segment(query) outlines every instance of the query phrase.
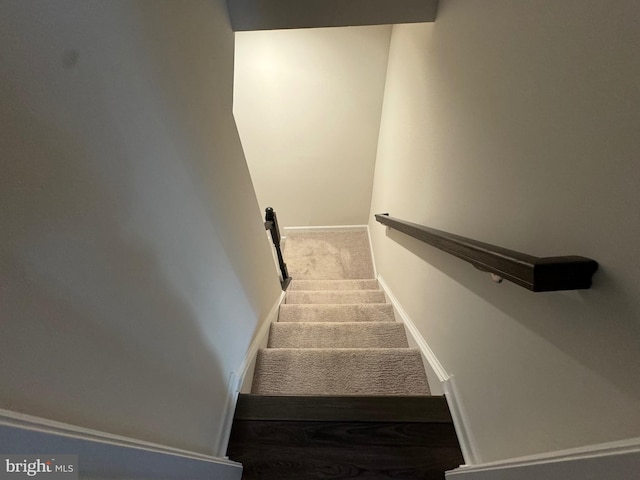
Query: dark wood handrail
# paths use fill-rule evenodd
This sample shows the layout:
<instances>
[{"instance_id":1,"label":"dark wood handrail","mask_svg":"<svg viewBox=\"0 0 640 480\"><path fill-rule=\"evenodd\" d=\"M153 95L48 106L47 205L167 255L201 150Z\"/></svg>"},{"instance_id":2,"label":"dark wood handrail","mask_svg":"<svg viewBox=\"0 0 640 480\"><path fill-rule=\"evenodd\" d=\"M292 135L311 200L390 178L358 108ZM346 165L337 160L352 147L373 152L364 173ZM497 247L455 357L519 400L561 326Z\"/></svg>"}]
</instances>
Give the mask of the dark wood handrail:
<instances>
[{"instance_id":1,"label":"dark wood handrail","mask_svg":"<svg viewBox=\"0 0 640 480\"><path fill-rule=\"evenodd\" d=\"M598 267L598 263L591 259L579 256L536 257L482 242L391 217L387 214L376 214L375 217L378 222L413 237L470 263L480 270L492 273L499 279L503 278L535 292L583 289L591 288L593 275Z\"/></svg>"}]
</instances>

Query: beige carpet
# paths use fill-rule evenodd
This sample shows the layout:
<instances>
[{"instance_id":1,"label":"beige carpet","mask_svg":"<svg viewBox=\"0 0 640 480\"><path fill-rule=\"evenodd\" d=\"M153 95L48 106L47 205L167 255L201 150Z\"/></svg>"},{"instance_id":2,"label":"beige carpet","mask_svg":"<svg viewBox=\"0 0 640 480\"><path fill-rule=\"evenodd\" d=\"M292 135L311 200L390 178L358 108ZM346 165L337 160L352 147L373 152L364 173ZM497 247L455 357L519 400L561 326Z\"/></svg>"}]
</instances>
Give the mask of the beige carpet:
<instances>
[{"instance_id":1,"label":"beige carpet","mask_svg":"<svg viewBox=\"0 0 640 480\"><path fill-rule=\"evenodd\" d=\"M419 351L407 348L349 349L296 349L264 349L259 352L256 367L257 371L271 371L271 375L259 375L255 377L252 392L257 394L316 395L424 395L429 393L428 386Z\"/></svg>"},{"instance_id":2,"label":"beige carpet","mask_svg":"<svg viewBox=\"0 0 640 480\"><path fill-rule=\"evenodd\" d=\"M379 285L375 279L352 280L303 280L297 279L290 284L288 291L294 291L301 290L305 291L312 290L367 290L371 289L375 290L379 289Z\"/></svg>"},{"instance_id":3,"label":"beige carpet","mask_svg":"<svg viewBox=\"0 0 640 480\"><path fill-rule=\"evenodd\" d=\"M430 395L420 350L409 348L403 324L396 322L392 306L388 304L375 278L366 231L330 232L288 233L284 255L293 279L279 312L278 322L272 325L267 348L259 350L251 393L270 395Z\"/></svg>"},{"instance_id":4,"label":"beige carpet","mask_svg":"<svg viewBox=\"0 0 640 480\"><path fill-rule=\"evenodd\" d=\"M290 276L295 279L329 279L333 280L356 279L372 279L374 275L373 265L370 253L369 239L366 231L323 231L319 232L287 232L284 253Z\"/></svg>"},{"instance_id":5,"label":"beige carpet","mask_svg":"<svg viewBox=\"0 0 640 480\"><path fill-rule=\"evenodd\" d=\"M311 291L303 291L300 290L288 292L285 298L285 304L351 304L374 303L385 303L385 297L383 292L379 290L333 290Z\"/></svg>"},{"instance_id":6,"label":"beige carpet","mask_svg":"<svg viewBox=\"0 0 640 480\"><path fill-rule=\"evenodd\" d=\"M305 322L277 322L272 325L268 342L268 348L409 348L403 324L396 322L315 322L311 323Z\"/></svg>"},{"instance_id":7,"label":"beige carpet","mask_svg":"<svg viewBox=\"0 0 640 480\"><path fill-rule=\"evenodd\" d=\"M317 305L309 304L283 304L280 308L278 322L395 322L393 307L389 304L347 304L341 305L321 304Z\"/></svg>"}]
</instances>

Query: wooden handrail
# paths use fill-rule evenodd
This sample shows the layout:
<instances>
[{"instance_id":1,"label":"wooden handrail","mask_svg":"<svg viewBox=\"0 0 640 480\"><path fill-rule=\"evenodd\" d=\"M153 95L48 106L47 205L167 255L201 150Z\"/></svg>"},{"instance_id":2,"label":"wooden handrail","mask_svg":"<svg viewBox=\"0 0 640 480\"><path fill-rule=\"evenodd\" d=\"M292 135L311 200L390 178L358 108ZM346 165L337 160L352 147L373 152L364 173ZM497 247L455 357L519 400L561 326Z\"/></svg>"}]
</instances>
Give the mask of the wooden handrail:
<instances>
[{"instance_id":1,"label":"wooden handrail","mask_svg":"<svg viewBox=\"0 0 640 480\"><path fill-rule=\"evenodd\" d=\"M391 217L387 214L376 214L375 217L378 222L413 237L470 263L480 270L492 273L499 279L505 279L530 290L536 292L583 289L591 288L593 275L598 267L598 263L591 259L579 256L536 257L431 228Z\"/></svg>"}]
</instances>

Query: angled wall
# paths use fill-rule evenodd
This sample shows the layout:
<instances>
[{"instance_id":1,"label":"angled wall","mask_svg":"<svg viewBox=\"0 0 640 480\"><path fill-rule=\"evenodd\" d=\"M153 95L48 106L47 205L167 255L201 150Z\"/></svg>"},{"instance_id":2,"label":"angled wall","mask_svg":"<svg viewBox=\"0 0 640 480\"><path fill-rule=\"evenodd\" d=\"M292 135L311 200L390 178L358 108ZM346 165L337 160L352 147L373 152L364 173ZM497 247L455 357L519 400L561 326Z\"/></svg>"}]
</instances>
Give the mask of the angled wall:
<instances>
[{"instance_id":1,"label":"angled wall","mask_svg":"<svg viewBox=\"0 0 640 480\"><path fill-rule=\"evenodd\" d=\"M369 210L391 26L360 27L236 33L236 70L234 100L234 112L255 189L261 208L274 207L283 226L366 224Z\"/></svg>"},{"instance_id":2,"label":"angled wall","mask_svg":"<svg viewBox=\"0 0 640 480\"><path fill-rule=\"evenodd\" d=\"M46 2L3 1L0 7L0 124L0 219L0 408L206 454L215 453L221 429L229 376L242 362L253 334L279 296L279 285L232 114L233 38L223 1L156 2L152 0L84 1Z\"/></svg>"},{"instance_id":3,"label":"angled wall","mask_svg":"<svg viewBox=\"0 0 640 480\"><path fill-rule=\"evenodd\" d=\"M600 264L592 290L535 294L508 282L493 284L488 275L455 258L370 221L378 270L416 324L447 371L455 376L482 462L640 436L640 263L638 259L640 185L640 106L639 7L636 1L538 1L525 2L444 0L434 24L398 25L393 30L377 160L371 213L382 213L538 256L573 254L595 258Z\"/></svg>"}]
</instances>

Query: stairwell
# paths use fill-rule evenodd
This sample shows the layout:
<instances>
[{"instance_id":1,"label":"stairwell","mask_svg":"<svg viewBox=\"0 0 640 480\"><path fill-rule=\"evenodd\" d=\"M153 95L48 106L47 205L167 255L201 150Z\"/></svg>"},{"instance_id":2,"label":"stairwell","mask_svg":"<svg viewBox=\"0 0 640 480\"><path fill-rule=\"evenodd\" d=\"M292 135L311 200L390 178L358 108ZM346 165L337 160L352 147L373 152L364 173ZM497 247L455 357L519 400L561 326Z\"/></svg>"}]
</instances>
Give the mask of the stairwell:
<instances>
[{"instance_id":1,"label":"stairwell","mask_svg":"<svg viewBox=\"0 0 640 480\"><path fill-rule=\"evenodd\" d=\"M459 466L463 461L445 398L431 395L420 351L409 347L403 324L396 321L393 310L376 280L366 230L290 232L283 252L293 280L290 285L276 323L272 323L267 346L258 353L251 394L240 396L228 450L229 457L244 464L243 479L309 479L370 478L443 479L445 471Z\"/></svg>"}]
</instances>

